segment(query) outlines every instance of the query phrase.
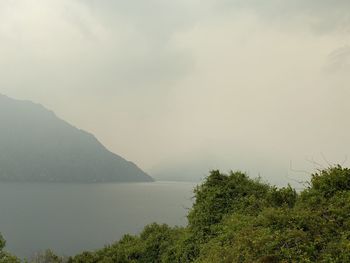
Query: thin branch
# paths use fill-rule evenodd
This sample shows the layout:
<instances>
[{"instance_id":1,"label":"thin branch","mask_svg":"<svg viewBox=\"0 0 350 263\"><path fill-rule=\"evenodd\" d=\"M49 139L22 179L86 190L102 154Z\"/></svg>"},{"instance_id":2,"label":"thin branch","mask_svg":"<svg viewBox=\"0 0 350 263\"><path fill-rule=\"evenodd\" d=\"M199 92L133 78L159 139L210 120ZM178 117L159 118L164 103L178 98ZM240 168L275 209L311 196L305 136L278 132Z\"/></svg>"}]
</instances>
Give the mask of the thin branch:
<instances>
[{"instance_id":1,"label":"thin branch","mask_svg":"<svg viewBox=\"0 0 350 263\"><path fill-rule=\"evenodd\" d=\"M348 159L348 157L346 154L345 157L342 163L341 164L342 168L344 166Z\"/></svg>"},{"instance_id":2,"label":"thin branch","mask_svg":"<svg viewBox=\"0 0 350 263\"><path fill-rule=\"evenodd\" d=\"M315 161L314 158L310 159L306 158L306 162L307 161L314 165L315 170L319 170L319 169L323 170L326 169L323 165Z\"/></svg>"},{"instance_id":3,"label":"thin branch","mask_svg":"<svg viewBox=\"0 0 350 263\"><path fill-rule=\"evenodd\" d=\"M288 175L285 176L285 177L290 180L302 185L303 185L307 182L305 181L300 181L291 177Z\"/></svg>"},{"instance_id":4,"label":"thin branch","mask_svg":"<svg viewBox=\"0 0 350 263\"><path fill-rule=\"evenodd\" d=\"M329 167L333 167L334 165L335 164L331 164L327 159L323 153L322 152L320 153L323 159L328 165Z\"/></svg>"},{"instance_id":5,"label":"thin branch","mask_svg":"<svg viewBox=\"0 0 350 263\"><path fill-rule=\"evenodd\" d=\"M299 173L303 173L308 175L312 174L311 173L305 170L298 170L293 168L292 166L292 162L290 159L290 170L293 172Z\"/></svg>"}]
</instances>

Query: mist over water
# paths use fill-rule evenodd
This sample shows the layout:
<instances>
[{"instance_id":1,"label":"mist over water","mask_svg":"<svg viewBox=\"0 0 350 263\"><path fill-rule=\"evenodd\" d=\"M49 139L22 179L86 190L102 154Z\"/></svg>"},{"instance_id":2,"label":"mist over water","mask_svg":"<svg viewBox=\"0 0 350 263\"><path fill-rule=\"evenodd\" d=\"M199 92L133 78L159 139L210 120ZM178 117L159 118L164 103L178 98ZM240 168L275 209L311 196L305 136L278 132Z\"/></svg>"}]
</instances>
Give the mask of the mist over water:
<instances>
[{"instance_id":1,"label":"mist over water","mask_svg":"<svg viewBox=\"0 0 350 263\"><path fill-rule=\"evenodd\" d=\"M182 226L187 224L187 208L191 208L194 184L178 182L155 182L151 183L88 184L12 183L0 183L0 226L1 232L7 241L7 249L21 257L28 257L41 250L49 248L62 255L72 255L85 250L97 249L118 240L125 234L135 234L142 230L144 226L153 222Z\"/></svg>"},{"instance_id":2,"label":"mist over water","mask_svg":"<svg viewBox=\"0 0 350 263\"><path fill-rule=\"evenodd\" d=\"M149 242L144 236L119 243L111 248L112 259L100 258L93 261L122 259L128 261L131 253L137 254L135 260L143 262L221 262L223 257L235 262L329 262L350 262L350 171L342 167L350 167L350 87L350 0L327 1L323 0L176 0L119 1L115 0L0 0L0 262L8 262L8 252L26 259L38 252L49 249L60 255L75 256L74 262L87 262L76 253L101 249L128 234L138 234L150 223L186 226L186 216L193 203L193 187L203 181L205 186L198 188L196 202L189 216L189 226L185 230L155 225ZM312 189L316 171L321 170L321 189ZM281 219L280 229L275 228L276 222L270 215L275 214ZM328 191L341 193L334 199L322 200L329 195ZM309 199L300 193L307 186L312 194ZM257 227L255 217L271 223ZM247 252L246 260L241 260L244 246ZM257 253L251 253L255 243ZM248 178L262 178L259 182Z\"/></svg>"},{"instance_id":3,"label":"mist over water","mask_svg":"<svg viewBox=\"0 0 350 263\"><path fill-rule=\"evenodd\" d=\"M285 175L291 161L300 163L299 169L307 170L306 158L322 162L321 151L331 163L340 163L349 152L349 108L350 54L349 15L350 1L287 1L271 0L263 1L221 0L151 1L15 0L0 2L0 92L14 98L30 100L42 104L70 123L95 135L108 149L136 163L146 172L159 178L171 173L189 180L197 179L210 169L236 169L253 171L253 175L262 174L265 179L286 183ZM192 174L183 176L190 169Z\"/></svg>"}]
</instances>

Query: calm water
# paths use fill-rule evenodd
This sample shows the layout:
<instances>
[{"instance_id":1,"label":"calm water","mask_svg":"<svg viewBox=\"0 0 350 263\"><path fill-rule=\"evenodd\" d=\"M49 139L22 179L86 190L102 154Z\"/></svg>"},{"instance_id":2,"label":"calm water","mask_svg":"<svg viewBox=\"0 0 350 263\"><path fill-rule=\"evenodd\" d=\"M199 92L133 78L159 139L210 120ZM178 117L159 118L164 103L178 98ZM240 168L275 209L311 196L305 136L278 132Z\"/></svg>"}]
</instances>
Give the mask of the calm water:
<instances>
[{"instance_id":1,"label":"calm water","mask_svg":"<svg viewBox=\"0 0 350 263\"><path fill-rule=\"evenodd\" d=\"M145 225L153 222L166 223L172 225L183 225L187 223L186 217L187 209L191 207L194 183L166 182L154 182L156 183L118 184L48 184L40 183L32 184L0 183L0 231L7 241L7 250L21 257L27 257L40 250L51 248L59 254L70 255L86 250L100 248L107 244L119 239L125 233L138 233Z\"/></svg>"}]
</instances>

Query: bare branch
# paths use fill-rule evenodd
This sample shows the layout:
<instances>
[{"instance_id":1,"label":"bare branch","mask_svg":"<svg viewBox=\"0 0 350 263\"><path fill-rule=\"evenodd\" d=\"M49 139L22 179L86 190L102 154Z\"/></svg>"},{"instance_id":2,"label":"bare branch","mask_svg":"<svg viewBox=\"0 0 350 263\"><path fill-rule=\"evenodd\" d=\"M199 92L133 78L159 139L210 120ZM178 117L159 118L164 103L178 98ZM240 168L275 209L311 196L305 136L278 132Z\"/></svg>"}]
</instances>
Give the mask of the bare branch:
<instances>
[{"instance_id":1,"label":"bare branch","mask_svg":"<svg viewBox=\"0 0 350 263\"><path fill-rule=\"evenodd\" d=\"M335 164L331 164L327 159L323 153L322 152L320 153L323 159L328 165L329 167L333 167L334 165Z\"/></svg>"},{"instance_id":2,"label":"bare branch","mask_svg":"<svg viewBox=\"0 0 350 263\"><path fill-rule=\"evenodd\" d=\"M345 165L348 159L348 157L346 154L345 157L342 163L341 164L342 167Z\"/></svg>"},{"instance_id":3,"label":"bare branch","mask_svg":"<svg viewBox=\"0 0 350 263\"><path fill-rule=\"evenodd\" d=\"M292 162L290 159L290 170L293 172L299 173L303 173L308 175L312 174L311 173L305 170L298 170L293 168L292 166Z\"/></svg>"},{"instance_id":4,"label":"bare branch","mask_svg":"<svg viewBox=\"0 0 350 263\"><path fill-rule=\"evenodd\" d=\"M321 164L315 161L314 158L310 159L306 158L306 162L307 161L314 165L315 170L321 170L319 169L323 170L327 168L325 167Z\"/></svg>"}]
</instances>

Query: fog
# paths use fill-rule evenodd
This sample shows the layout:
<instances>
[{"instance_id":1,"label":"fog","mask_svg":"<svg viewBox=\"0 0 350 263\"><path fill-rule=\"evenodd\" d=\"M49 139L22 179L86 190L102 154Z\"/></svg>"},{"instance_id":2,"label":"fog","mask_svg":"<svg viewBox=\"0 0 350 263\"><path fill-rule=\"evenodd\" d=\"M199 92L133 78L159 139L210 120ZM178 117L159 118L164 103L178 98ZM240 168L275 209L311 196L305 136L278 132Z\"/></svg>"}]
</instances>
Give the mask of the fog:
<instances>
[{"instance_id":1,"label":"fog","mask_svg":"<svg viewBox=\"0 0 350 263\"><path fill-rule=\"evenodd\" d=\"M348 117L350 112L349 96L350 70L350 1L288 1L270 0L265 1L189 0L109 1L85 0L12 0L0 2L0 92L14 98L31 100L42 104L70 123L94 134L106 147L132 161L157 178L178 177L185 179L200 178L210 169L233 170L240 169L278 184L293 180L305 180L305 172L335 163L347 165L350 122Z\"/></svg>"}]
</instances>

